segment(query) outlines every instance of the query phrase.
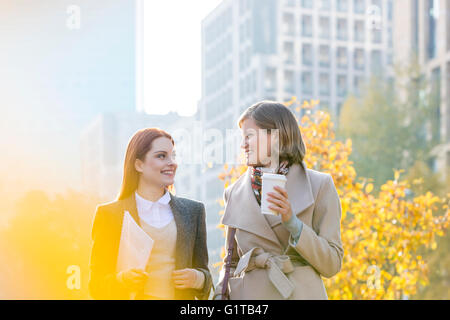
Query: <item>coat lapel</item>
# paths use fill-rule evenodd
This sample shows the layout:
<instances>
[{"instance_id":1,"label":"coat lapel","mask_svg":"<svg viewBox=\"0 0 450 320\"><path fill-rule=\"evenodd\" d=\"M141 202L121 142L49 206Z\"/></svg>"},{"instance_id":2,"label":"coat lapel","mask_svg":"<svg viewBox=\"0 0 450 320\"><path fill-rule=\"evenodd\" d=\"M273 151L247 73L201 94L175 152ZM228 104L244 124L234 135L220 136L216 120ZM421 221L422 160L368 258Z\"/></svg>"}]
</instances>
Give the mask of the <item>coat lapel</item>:
<instances>
[{"instance_id":1,"label":"coat lapel","mask_svg":"<svg viewBox=\"0 0 450 320\"><path fill-rule=\"evenodd\" d=\"M176 268L183 268L186 263L187 259L183 258L184 253L189 252L187 249L190 245L190 240L192 236L192 223L188 212L190 211L186 209L178 199L178 198L170 193L171 199L169 203L173 214L177 229L176 252ZM137 224L142 227L139 218L136 204L135 193L133 192L131 196L123 200L122 211L121 216L121 220L123 220L124 211L128 211Z\"/></svg>"},{"instance_id":2,"label":"coat lapel","mask_svg":"<svg viewBox=\"0 0 450 320\"><path fill-rule=\"evenodd\" d=\"M170 193L171 199L169 203L173 214L177 229L176 250L176 269L184 268L187 261L186 255L189 251L190 246L191 246L190 242L193 236L193 221L191 220L187 210L178 199L177 197Z\"/></svg>"},{"instance_id":3,"label":"coat lapel","mask_svg":"<svg viewBox=\"0 0 450 320\"><path fill-rule=\"evenodd\" d=\"M280 246L278 239L264 216L260 211L260 207L257 202L251 186L251 178L250 167L239 181L238 181L233 189L232 195L227 204L222 221L223 224L253 233L274 243Z\"/></svg>"},{"instance_id":4,"label":"coat lapel","mask_svg":"<svg viewBox=\"0 0 450 320\"><path fill-rule=\"evenodd\" d=\"M261 214L260 209L253 192L251 185L251 174L249 168L242 178L237 181L235 187L233 188L232 195L228 201L222 220L223 224L250 232L255 234L281 246L277 237L272 228L281 222L281 217L272 215ZM286 186L293 213L298 216L306 209L311 206L314 202L310 179L305 170L306 166L303 161L303 167L299 165L292 165L288 173Z\"/></svg>"},{"instance_id":5,"label":"coat lapel","mask_svg":"<svg viewBox=\"0 0 450 320\"><path fill-rule=\"evenodd\" d=\"M291 205L292 211L297 217L308 208L313 205L315 201L312 190L310 178L306 171L306 166L303 161L303 167L297 164L290 167L287 177L286 188ZM281 223L281 217L279 216L267 215L270 225L273 227L280 223Z\"/></svg>"},{"instance_id":6,"label":"coat lapel","mask_svg":"<svg viewBox=\"0 0 450 320\"><path fill-rule=\"evenodd\" d=\"M140 219L139 218L136 204L135 193L133 192L129 197L123 200L123 203L121 216L123 220L123 215L125 211L128 211L137 224L142 227L140 223Z\"/></svg>"}]
</instances>

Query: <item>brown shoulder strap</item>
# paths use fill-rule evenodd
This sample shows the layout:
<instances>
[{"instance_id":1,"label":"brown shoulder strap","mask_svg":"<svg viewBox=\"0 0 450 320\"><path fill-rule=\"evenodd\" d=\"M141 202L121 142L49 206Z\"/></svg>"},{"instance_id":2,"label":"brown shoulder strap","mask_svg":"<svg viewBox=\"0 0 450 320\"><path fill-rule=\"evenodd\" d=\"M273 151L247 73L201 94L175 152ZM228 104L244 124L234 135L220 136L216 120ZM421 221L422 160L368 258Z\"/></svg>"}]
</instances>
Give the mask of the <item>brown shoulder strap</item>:
<instances>
[{"instance_id":1,"label":"brown shoulder strap","mask_svg":"<svg viewBox=\"0 0 450 320\"><path fill-rule=\"evenodd\" d=\"M225 267L225 273L222 285L222 295L221 299L224 300L228 299L228 281L230 272L232 255L234 248L234 238L236 230L235 228L230 228L228 235L227 244L228 242L228 248Z\"/></svg>"}]
</instances>

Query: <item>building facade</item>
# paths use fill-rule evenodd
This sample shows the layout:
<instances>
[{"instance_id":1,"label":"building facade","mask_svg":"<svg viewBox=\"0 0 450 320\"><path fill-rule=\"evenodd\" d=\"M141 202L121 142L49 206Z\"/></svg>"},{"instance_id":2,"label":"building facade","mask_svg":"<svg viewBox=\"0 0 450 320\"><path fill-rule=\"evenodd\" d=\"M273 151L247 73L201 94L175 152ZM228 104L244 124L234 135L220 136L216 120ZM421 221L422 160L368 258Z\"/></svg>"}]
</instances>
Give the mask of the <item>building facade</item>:
<instances>
[{"instance_id":1,"label":"building facade","mask_svg":"<svg viewBox=\"0 0 450 320\"><path fill-rule=\"evenodd\" d=\"M439 142L430 155L429 164L433 171L442 173L441 177L444 179L448 178L448 169L450 165L450 0L396 0L394 8L394 19L395 23L394 30L394 50L396 63L416 58L430 83L431 94L436 98L432 98L436 127L430 128L430 138L434 138Z\"/></svg>"}]
</instances>

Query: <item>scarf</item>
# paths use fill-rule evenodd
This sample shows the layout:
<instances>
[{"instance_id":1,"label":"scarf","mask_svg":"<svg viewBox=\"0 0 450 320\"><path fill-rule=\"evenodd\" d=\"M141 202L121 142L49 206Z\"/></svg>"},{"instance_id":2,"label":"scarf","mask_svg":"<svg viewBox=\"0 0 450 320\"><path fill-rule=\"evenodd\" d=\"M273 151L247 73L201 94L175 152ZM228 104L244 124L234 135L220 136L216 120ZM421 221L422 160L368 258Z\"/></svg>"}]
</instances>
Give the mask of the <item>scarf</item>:
<instances>
[{"instance_id":1,"label":"scarf","mask_svg":"<svg viewBox=\"0 0 450 320\"><path fill-rule=\"evenodd\" d=\"M262 167L252 167L251 180L252 189L255 195L257 201L260 206L261 204L261 196L262 180L263 170L262 172ZM285 161L281 163L276 172L279 174L287 175L289 168L288 163L289 162Z\"/></svg>"}]
</instances>

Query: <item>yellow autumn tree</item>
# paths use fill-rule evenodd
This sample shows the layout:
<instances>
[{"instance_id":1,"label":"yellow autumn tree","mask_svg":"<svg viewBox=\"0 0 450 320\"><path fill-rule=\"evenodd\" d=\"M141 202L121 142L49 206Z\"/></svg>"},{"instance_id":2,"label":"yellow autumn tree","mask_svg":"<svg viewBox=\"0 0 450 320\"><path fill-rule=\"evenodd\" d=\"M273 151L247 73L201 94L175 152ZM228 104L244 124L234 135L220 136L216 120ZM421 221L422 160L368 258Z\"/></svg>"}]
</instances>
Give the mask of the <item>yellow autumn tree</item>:
<instances>
[{"instance_id":1,"label":"yellow autumn tree","mask_svg":"<svg viewBox=\"0 0 450 320\"><path fill-rule=\"evenodd\" d=\"M421 183L420 178L410 182L401 178L401 170L394 170L394 179L384 183L376 195L370 178L358 177L349 158L352 151L352 144L350 138L344 142L336 140L330 113L318 110L319 101L306 101L302 103L294 98L284 104L295 113L304 114L298 122L307 148L305 162L308 168L331 174L341 200L342 209L341 234L345 254L341 271L331 279L324 279L329 299L399 299L413 296L421 285L425 287L428 283L428 266L423 257L423 251L436 249L436 236L443 236L449 224L448 198L441 198L430 192L413 195L411 187ZM246 166L242 165L232 167L225 165L219 178L224 181L224 187L228 186L247 170ZM222 259L225 254L222 247ZM215 265L221 267L221 261Z\"/></svg>"}]
</instances>

